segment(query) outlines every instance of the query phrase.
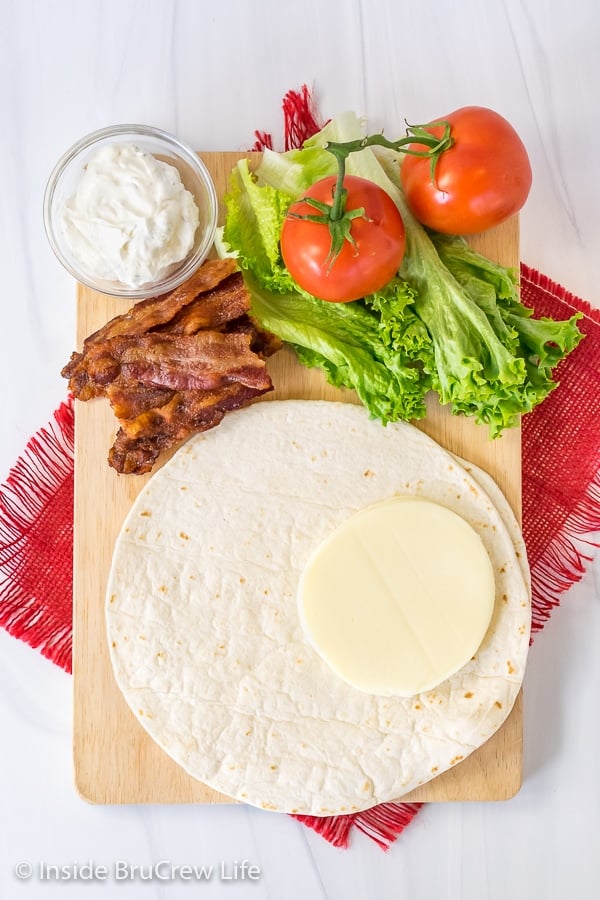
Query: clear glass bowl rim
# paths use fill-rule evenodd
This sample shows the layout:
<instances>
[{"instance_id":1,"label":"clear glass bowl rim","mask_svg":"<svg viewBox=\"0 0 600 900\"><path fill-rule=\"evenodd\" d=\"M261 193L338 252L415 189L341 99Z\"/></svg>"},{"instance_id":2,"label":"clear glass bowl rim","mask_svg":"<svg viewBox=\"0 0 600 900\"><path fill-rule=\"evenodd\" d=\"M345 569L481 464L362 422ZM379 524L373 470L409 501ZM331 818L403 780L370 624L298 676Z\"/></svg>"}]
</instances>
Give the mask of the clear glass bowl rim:
<instances>
[{"instance_id":1,"label":"clear glass bowl rim","mask_svg":"<svg viewBox=\"0 0 600 900\"><path fill-rule=\"evenodd\" d=\"M51 171L45 188L43 204L43 215L45 231L52 250L65 269L79 282L93 289L118 297L140 299L169 292L177 287L190 277L207 256L215 237L218 213L218 201L214 182L205 164L192 147L183 142L173 134L151 125L125 123L104 127L89 133L70 146L59 159ZM179 154L200 176L207 193L208 207L207 216L208 224L201 244L181 269L171 276L153 286L143 286L139 288L116 288L109 290L99 288L98 283L73 266L65 257L56 238L52 213L52 201L61 175L70 162L89 147L106 139L125 134L160 140L177 150Z\"/></svg>"}]
</instances>

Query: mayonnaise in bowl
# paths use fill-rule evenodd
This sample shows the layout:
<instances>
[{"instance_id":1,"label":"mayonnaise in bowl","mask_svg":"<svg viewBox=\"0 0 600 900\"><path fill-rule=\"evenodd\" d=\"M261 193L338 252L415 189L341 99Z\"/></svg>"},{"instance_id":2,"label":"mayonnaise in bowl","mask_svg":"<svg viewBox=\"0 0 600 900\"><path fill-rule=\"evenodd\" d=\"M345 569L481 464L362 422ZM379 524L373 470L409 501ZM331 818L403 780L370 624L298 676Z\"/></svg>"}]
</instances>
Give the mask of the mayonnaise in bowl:
<instances>
[{"instance_id":1,"label":"mayonnaise in bowl","mask_svg":"<svg viewBox=\"0 0 600 900\"><path fill-rule=\"evenodd\" d=\"M131 298L139 298L168 292L190 277L207 256L214 238L217 216L217 203L215 187L205 165L194 152L172 136L148 126L116 126L89 135L68 151L58 163L49 181L44 202L44 217L49 240L59 260L83 284L105 293Z\"/></svg>"},{"instance_id":2,"label":"mayonnaise in bowl","mask_svg":"<svg viewBox=\"0 0 600 900\"><path fill-rule=\"evenodd\" d=\"M143 151L134 144L111 144L101 148L88 163L77 190L64 206L61 217L61 226L74 256L91 276L103 279L120 281L124 285L135 288L162 279L174 264L185 258L193 246L195 233L199 223L199 212L192 195L184 186L176 168Z\"/></svg>"}]
</instances>

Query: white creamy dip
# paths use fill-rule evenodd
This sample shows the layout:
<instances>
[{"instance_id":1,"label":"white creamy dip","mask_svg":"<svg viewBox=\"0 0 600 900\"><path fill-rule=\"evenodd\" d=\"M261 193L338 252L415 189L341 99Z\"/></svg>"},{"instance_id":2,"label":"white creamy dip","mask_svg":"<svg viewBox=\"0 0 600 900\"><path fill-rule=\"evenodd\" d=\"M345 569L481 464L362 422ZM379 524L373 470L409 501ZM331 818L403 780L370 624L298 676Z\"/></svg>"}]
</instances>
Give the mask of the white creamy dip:
<instances>
[{"instance_id":1,"label":"white creamy dip","mask_svg":"<svg viewBox=\"0 0 600 900\"><path fill-rule=\"evenodd\" d=\"M92 277L119 282L133 288L161 279L173 264L183 259L193 246L195 233L199 223L199 212L192 195L184 186L176 168L142 151L132 143L102 147L87 165L76 192L67 202L62 212L61 223L72 252L84 270Z\"/></svg>"}]
</instances>

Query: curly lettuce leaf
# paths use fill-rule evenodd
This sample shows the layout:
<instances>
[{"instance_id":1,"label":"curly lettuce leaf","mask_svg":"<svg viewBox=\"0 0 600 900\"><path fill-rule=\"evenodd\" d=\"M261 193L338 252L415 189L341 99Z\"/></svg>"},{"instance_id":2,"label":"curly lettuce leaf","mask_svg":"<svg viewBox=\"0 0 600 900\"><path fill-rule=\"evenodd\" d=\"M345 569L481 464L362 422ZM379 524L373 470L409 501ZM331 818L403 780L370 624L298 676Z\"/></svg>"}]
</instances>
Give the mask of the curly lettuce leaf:
<instances>
[{"instance_id":1,"label":"curly lettuce leaf","mask_svg":"<svg viewBox=\"0 0 600 900\"><path fill-rule=\"evenodd\" d=\"M379 317L364 303L358 302L342 304L328 303L293 289L285 294L272 292L259 282L252 273L246 272L246 283L252 297L252 315L267 329L292 346L301 362L308 367L319 366L332 385L354 390L371 415L383 422L423 418L426 413L425 396L430 385L417 363L426 353L426 334L416 336L420 325L410 322L411 315L407 314L405 347L402 338L402 324L396 327L395 347L385 341L386 326L382 329ZM391 294L402 294L404 287L400 281L387 288Z\"/></svg>"},{"instance_id":2,"label":"curly lettuce leaf","mask_svg":"<svg viewBox=\"0 0 600 900\"><path fill-rule=\"evenodd\" d=\"M284 217L291 201L290 197L270 185L259 186L254 175L250 171L247 159L242 159L231 172L229 192L225 197L227 214L222 236L223 243L235 251L240 268L252 272L262 285L276 291L285 291L293 288L293 282L283 264L280 251L280 235Z\"/></svg>"}]
</instances>

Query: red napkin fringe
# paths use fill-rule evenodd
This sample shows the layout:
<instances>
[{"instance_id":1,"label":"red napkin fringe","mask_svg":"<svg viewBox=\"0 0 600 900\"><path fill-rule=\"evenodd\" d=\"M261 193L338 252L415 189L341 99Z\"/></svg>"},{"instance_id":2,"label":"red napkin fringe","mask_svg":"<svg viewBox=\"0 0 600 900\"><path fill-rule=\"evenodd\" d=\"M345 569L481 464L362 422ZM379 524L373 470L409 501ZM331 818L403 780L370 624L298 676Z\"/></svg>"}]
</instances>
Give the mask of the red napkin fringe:
<instances>
[{"instance_id":1,"label":"red napkin fringe","mask_svg":"<svg viewBox=\"0 0 600 900\"><path fill-rule=\"evenodd\" d=\"M67 401L57 409L49 426L40 430L28 443L24 452L10 472L6 482L0 489L0 625L12 635L24 641L67 672L71 671L72 643L72 547L74 423L72 401Z\"/></svg>"},{"instance_id":2,"label":"red napkin fringe","mask_svg":"<svg viewBox=\"0 0 600 900\"><path fill-rule=\"evenodd\" d=\"M416 815L423 803L384 803L357 814L326 817L317 817L302 815L294 815L293 817L309 827L337 848L345 849L349 846L352 830L356 829L369 837L383 850L387 851L398 836Z\"/></svg>"},{"instance_id":3,"label":"red napkin fringe","mask_svg":"<svg viewBox=\"0 0 600 900\"><path fill-rule=\"evenodd\" d=\"M536 315L564 318L577 312L585 314L579 324L586 337L570 356L557 367L555 378L562 387L553 392L536 410L523 418L523 529L531 566L532 584L532 637L541 630L566 591L584 576L587 564L594 558L594 549L600 546L600 433L598 429L600 418L600 346L596 327L600 322L600 309L579 298L549 277L521 262L520 271L521 297L525 305L533 307ZM541 488L556 496L552 515L541 515L537 505ZM556 455L579 453L580 464L587 467L583 474L576 466L556 464ZM587 426L573 427L582 406L586 411ZM565 480L570 474L570 481L562 486L562 491L554 489L558 471ZM565 511L565 495L570 499L570 512Z\"/></svg>"},{"instance_id":4,"label":"red napkin fringe","mask_svg":"<svg viewBox=\"0 0 600 900\"><path fill-rule=\"evenodd\" d=\"M305 83L299 91L291 90L284 96L282 103L282 109L284 117L284 150L296 149L302 146L305 141L323 128L326 122L320 120L314 105L311 91ZM250 150L255 151L261 151L265 149L274 150L272 134L261 131L254 131L256 141Z\"/></svg>"}]
</instances>

